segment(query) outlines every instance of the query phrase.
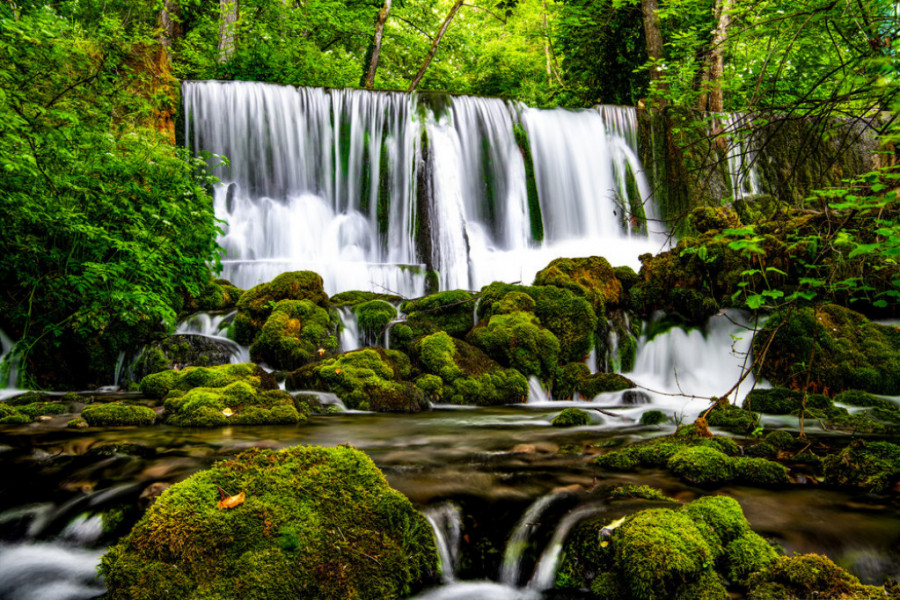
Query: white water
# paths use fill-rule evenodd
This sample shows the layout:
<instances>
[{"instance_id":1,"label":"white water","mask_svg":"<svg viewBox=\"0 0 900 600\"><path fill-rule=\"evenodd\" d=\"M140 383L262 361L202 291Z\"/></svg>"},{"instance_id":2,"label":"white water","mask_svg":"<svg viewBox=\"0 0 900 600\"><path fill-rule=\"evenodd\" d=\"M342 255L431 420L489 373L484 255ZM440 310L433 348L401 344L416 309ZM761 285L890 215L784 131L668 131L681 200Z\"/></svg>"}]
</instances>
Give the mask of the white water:
<instances>
[{"instance_id":1,"label":"white water","mask_svg":"<svg viewBox=\"0 0 900 600\"><path fill-rule=\"evenodd\" d=\"M241 345L226 336L226 329L236 314L236 310L224 314L213 314L206 312L200 312L192 314L178 324L174 335L194 335L206 337L215 340L228 348L230 352L230 364L250 363L249 348Z\"/></svg>"},{"instance_id":2,"label":"white water","mask_svg":"<svg viewBox=\"0 0 900 600\"><path fill-rule=\"evenodd\" d=\"M580 521L599 512L603 507L599 505L586 505L577 508L566 515L557 527L550 542L539 559L534 575L528 585L529 588L542 591L552 588L555 580L555 575L559 559L566 537L573 527Z\"/></svg>"},{"instance_id":3,"label":"white water","mask_svg":"<svg viewBox=\"0 0 900 600\"><path fill-rule=\"evenodd\" d=\"M434 531L436 544L439 557L442 579L446 584L456 581L455 573L459 557L459 546L461 538L461 514L458 507L450 503L445 503L425 509L424 515Z\"/></svg>"},{"instance_id":4,"label":"white water","mask_svg":"<svg viewBox=\"0 0 900 600\"><path fill-rule=\"evenodd\" d=\"M551 399L548 393L544 388L539 379L535 375L528 378L528 384L529 388L527 401L528 405L535 404L551 403Z\"/></svg>"},{"instance_id":5,"label":"white water","mask_svg":"<svg viewBox=\"0 0 900 600\"><path fill-rule=\"evenodd\" d=\"M556 493L542 496L530 505L515 527L506 546L499 576L499 581L505 585L516 586L518 582L522 557L526 549L533 530L540 525L539 520L546 509L556 500L567 495L564 493Z\"/></svg>"},{"instance_id":6,"label":"white water","mask_svg":"<svg viewBox=\"0 0 900 600\"><path fill-rule=\"evenodd\" d=\"M751 116L743 114L732 113L719 115L718 119L722 128L730 137L727 142L727 155L728 167L732 188L732 200L738 200L750 196L754 196L760 194L760 181L757 163L758 153L753 147L752 140L749 134Z\"/></svg>"},{"instance_id":7,"label":"white water","mask_svg":"<svg viewBox=\"0 0 900 600\"><path fill-rule=\"evenodd\" d=\"M351 307L341 307L338 309L343 326L340 335L340 348L342 352L347 352L358 349L362 346L359 335L357 316Z\"/></svg>"},{"instance_id":8,"label":"white water","mask_svg":"<svg viewBox=\"0 0 900 600\"><path fill-rule=\"evenodd\" d=\"M0 329L0 376L5 370L6 378L6 385L0 389L0 400L23 393L25 390L17 388L19 365L17 356L13 356L13 351L15 347L15 342Z\"/></svg>"}]
</instances>

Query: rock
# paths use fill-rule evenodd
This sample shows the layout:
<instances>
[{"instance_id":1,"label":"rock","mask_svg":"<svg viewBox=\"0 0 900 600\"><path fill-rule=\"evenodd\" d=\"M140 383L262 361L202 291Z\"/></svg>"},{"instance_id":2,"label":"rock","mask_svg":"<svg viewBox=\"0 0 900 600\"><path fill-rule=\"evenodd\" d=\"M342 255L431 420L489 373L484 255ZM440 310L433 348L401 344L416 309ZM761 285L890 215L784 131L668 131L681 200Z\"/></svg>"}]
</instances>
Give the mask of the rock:
<instances>
[{"instance_id":1,"label":"rock","mask_svg":"<svg viewBox=\"0 0 900 600\"><path fill-rule=\"evenodd\" d=\"M99 427L122 426L150 426L156 421L156 412L149 408L142 406L113 403L105 403L103 404L90 404L82 410L81 416L90 426Z\"/></svg>"},{"instance_id":2,"label":"rock","mask_svg":"<svg viewBox=\"0 0 900 600\"><path fill-rule=\"evenodd\" d=\"M587 365L582 362L568 364L557 370L553 385L553 397L561 400L574 398L575 394L580 394L586 398L592 398L601 393L621 391L634 387L634 382L621 375L613 373L599 373L591 374L590 370ZM643 392L635 392L629 399L638 399Z\"/></svg>"},{"instance_id":3,"label":"rock","mask_svg":"<svg viewBox=\"0 0 900 600\"><path fill-rule=\"evenodd\" d=\"M330 303L335 306L343 306L354 307L363 303L375 300L380 300L392 304L400 303L402 299L400 296L363 291L347 291L336 294L330 298Z\"/></svg>"},{"instance_id":4,"label":"rock","mask_svg":"<svg viewBox=\"0 0 900 600\"><path fill-rule=\"evenodd\" d=\"M185 427L219 427L229 425L296 425L306 422L309 412L307 405L297 405L290 395L280 390L261 390L245 381L236 381L223 387L195 387L183 394L169 395L164 404L167 424Z\"/></svg>"},{"instance_id":5,"label":"rock","mask_svg":"<svg viewBox=\"0 0 900 600\"><path fill-rule=\"evenodd\" d=\"M156 502L163 492L171 487L172 483L157 481L159 482L154 482L145 487L139 496L138 501L141 510L146 510Z\"/></svg>"},{"instance_id":6,"label":"rock","mask_svg":"<svg viewBox=\"0 0 900 600\"><path fill-rule=\"evenodd\" d=\"M386 301L376 299L356 305L353 310L357 317L357 321L364 338L364 345L372 346L377 345L379 340L383 339L383 335L388 325L392 320L396 319L398 314L396 308Z\"/></svg>"},{"instance_id":7,"label":"rock","mask_svg":"<svg viewBox=\"0 0 900 600\"><path fill-rule=\"evenodd\" d=\"M278 390L278 385L272 376L254 364L249 363L223 365L214 367L189 367L179 371L170 370L146 376L140 382L141 391L146 397L154 399L162 399L174 390L185 392L196 387L223 387L237 381L243 381L262 390Z\"/></svg>"},{"instance_id":8,"label":"rock","mask_svg":"<svg viewBox=\"0 0 900 600\"><path fill-rule=\"evenodd\" d=\"M324 354L333 352L338 346L337 333L338 321L332 319L328 311L308 300L281 300L275 304L255 340L250 346L250 353L252 360L266 363L274 368L292 370L310 362L320 359Z\"/></svg>"},{"instance_id":9,"label":"rock","mask_svg":"<svg viewBox=\"0 0 900 600\"><path fill-rule=\"evenodd\" d=\"M237 304L238 312L234 321L235 340L245 345L251 345L271 313L276 303L282 300L307 300L325 309L329 307L328 296L324 291L322 279L318 274L310 271L296 271L281 274L270 282L258 285L242 294Z\"/></svg>"},{"instance_id":10,"label":"rock","mask_svg":"<svg viewBox=\"0 0 900 600\"><path fill-rule=\"evenodd\" d=\"M826 482L832 485L878 493L889 493L900 480L900 445L885 442L856 440L840 452L824 458L824 470Z\"/></svg>"},{"instance_id":11,"label":"rock","mask_svg":"<svg viewBox=\"0 0 900 600\"><path fill-rule=\"evenodd\" d=\"M135 362L134 369L134 375L137 381L148 375L171 369L192 366L215 366L228 364L239 348L234 342L211 338L207 336L191 334L179 334L167 337L145 347L141 354Z\"/></svg>"},{"instance_id":12,"label":"rock","mask_svg":"<svg viewBox=\"0 0 900 600\"><path fill-rule=\"evenodd\" d=\"M423 323L417 326L422 329L431 329L428 333L439 331L444 331L451 336L462 339L472 329L474 322L473 318L477 295L463 290L451 290L429 295L419 299L406 301L401 304L401 310L410 322L423 321L432 327L428 327Z\"/></svg>"},{"instance_id":13,"label":"rock","mask_svg":"<svg viewBox=\"0 0 900 600\"><path fill-rule=\"evenodd\" d=\"M567 408L554 417L551 423L553 427L565 427L587 425L591 423L591 416L583 410L576 408Z\"/></svg>"},{"instance_id":14,"label":"rock","mask_svg":"<svg viewBox=\"0 0 900 600\"><path fill-rule=\"evenodd\" d=\"M606 259L601 257L586 257L584 258L561 258L553 260L547 267L537 273L533 285L538 286L553 286L570 290L588 300L598 317L604 317L607 307L615 307L621 304L623 287L614 270Z\"/></svg>"},{"instance_id":15,"label":"rock","mask_svg":"<svg viewBox=\"0 0 900 600\"><path fill-rule=\"evenodd\" d=\"M244 291L223 279L208 281L197 296L186 295L184 304L183 312L188 313L200 311L222 311L234 308Z\"/></svg>"},{"instance_id":16,"label":"rock","mask_svg":"<svg viewBox=\"0 0 900 600\"><path fill-rule=\"evenodd\" d=\"M467 341L504 366L512 368L527 376L535 376L547 382L556 371L560 345L555 335L541 325L540 320L532 313L514 309L512 312L502 312L493 314L487 322L483 321L468 334ZM510 310L514 307L503 306L507 297L520 296L534 304L530 297L518 292L511 292L500 301L501 311Z\"/></svg>"},{"instance_id":17,"label":"rock","mask_svg":"<svg viewBox=\"0 0 900 600\"><path fill-rule=\"evenodd\" d=\"M132 531L104 555L100 570L107 584L109 600L140 598L147 600L227 598L403 598L437 579L437 555L430 526L405 497L390 488L379 470L366 455L351 448L297 447L281 451L253 450L201 472L163 492ZM224 494L229 499L228 508L218 508Z\"/></svg>"},{"instance_id":18,"label":"rock","mask_svg":"<svg viewBox=\"0 0 900 600\"><path fill-rule=\"evenodd\" d=\"M629 390L622 392L622 402L627 405L638 405L649 404L651 401L650 397L644 392L639 390ZM658 411L648 411L651 412L660 412Z\"/></svg>"},{"instance_id":19,"label":"rock","mask_svg":"<svg viewBox=\"0 0 900 600\"><path fill-rule=\"evenodd\" d=\"M818 598L868 600L882 599L886 596L884 588L861 584L857 578L835 564L826 557L814 554L792 557L780 557L759 572L751 574L748 578L748 600L767 600L771 598Z\"/></svg>"},{"instance_id":20,"label":"rock","mask_svg":"<svg viewBox=\"0 0 900 600\"><path fill-rule=\"evenodd\" d=\"M657 410L650 410L642 414L640 420L640 424L646 426L651 426L668 423L670 419L664 412Z\"/></svg>"}]
</instances>

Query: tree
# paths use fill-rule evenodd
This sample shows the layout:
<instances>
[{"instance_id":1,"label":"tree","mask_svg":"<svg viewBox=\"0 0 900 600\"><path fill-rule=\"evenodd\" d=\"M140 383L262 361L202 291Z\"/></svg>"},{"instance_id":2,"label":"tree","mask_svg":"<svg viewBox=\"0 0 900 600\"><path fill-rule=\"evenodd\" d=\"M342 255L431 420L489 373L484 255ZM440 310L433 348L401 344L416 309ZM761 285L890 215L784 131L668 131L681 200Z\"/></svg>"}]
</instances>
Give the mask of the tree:
<instances>
[{"instance_id":1,"label":"tree","mask_svg":"<svg viewBox=\"0 0 900 600\"><path fill-rule=\"evenodd\" d=\"M452 20L463 4L463 0L456 0L450 10L448 14L433 40L431 47L426 57L419 70L413 79L408 89L408 93L414 91L417 87L429 66L437 51L438 47Z\"/></svg>"},{"instance_id":2,"label":"tree","mask_svg":"<svg viewBox=\"0 0 900 600\"><path fill-rule=\"evenodd\" d=\"M391 0L385 0L385 4L379 11L376 17L376 21L371 61L366 75L365 84L366 89L372 89L374 86L374 80L380 56L381 47L385 23L389 15L391 8Z\"/></svg>"}]
</instances>

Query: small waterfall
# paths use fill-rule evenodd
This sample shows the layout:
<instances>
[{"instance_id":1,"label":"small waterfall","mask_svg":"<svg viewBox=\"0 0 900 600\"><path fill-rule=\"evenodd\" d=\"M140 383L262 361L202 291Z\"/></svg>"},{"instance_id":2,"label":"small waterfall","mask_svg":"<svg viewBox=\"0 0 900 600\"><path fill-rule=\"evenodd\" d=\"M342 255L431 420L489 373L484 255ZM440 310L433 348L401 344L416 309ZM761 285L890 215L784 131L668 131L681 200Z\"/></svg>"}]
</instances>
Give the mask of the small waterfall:
<instances>
[{"instance_id":1,"label":"small waterfall","mask_svg":"<svg viewBox=\"0 0 900 600\"><path fill-rule=\"evenodd\" d=\"M540 524L539 519L549 506L556 500L568 494L562 493L544 495L530 505L515 527L506 546L499 576L500 583L510 586L516 586L518 582L522 557L526 549L533 530Z\"/></svg>"},{"instance_id":2,"label":"small waterfall","mask_svg":"<svg viewBox=\"0 0 900 600\"><path fill-rule=\"evenodd\" d=\"M340 347L342 352L348 352L358 349L362 346L359 333L357 316L351 307L341 307L338 309L343 326L340 335Z\"/></svg>"},{"instance_id":3,"label":"small waterfall","mask_svg":"<svg viewBox=\"0 0 900 600\"><path fill-rule=\"evenodd\" d=\"M301 391L293 391L289 393L295 397L299 395L308 395L315 396L321 406L332 408L337 412L344 413L359 412L361 411L350 411L339 397L334 393L309 390L303 390Z\"/></svg>"},{"instance_id":4,"label":"small waterfall","mask_svg":"<svg viewBox=\"0 0 900 600\"><path fill-rule=\"evenodd\" d=\"M588 356L586 360L586 364L592 374L597 373L599 370L596 343L591 349Z\"/></svg>"},{"instance_id":5,"label":"small waterfall","mask_svg":"<svg viewBox=\"0 0 900 600\"><path fill-rule=\"evenodd\" d=\"M571 530L578 522L599 512L605 508L601 505L586 505L575 509L566 515L556 529L550 542L539 559L535 572L528 585L529 588L543 591L553 587L560 554L567 536Z\"/></svg>"},{"instance_id":6,"label":"small waterfall","mask_svg":"<svg viewBox=\"0 0 900 600\"><path fill-rule=\"evenodd\" d=\"M607 350L605 358L606 366L606 372L618 372L621 367L618 354L619 352L619 337L614 326L610 321L609 326L607 340Z\"/></svg>"},{"instance_id":7,"label":"small waterfall","mask_svg":"<svg viewBox=\"0 0 900 600\"><path fill-rule=\"evenodd\" d=\"M733 113L720 115L716 117L724 131L731 135L727 145L727 160L732 189L732 200L739 200L749 196L755 196L760 194L759 172L757 166L758 153L754 150L750 133L750 116L745 114Z\"/></svg>"},{"instance_id":8,"label":"small waterfall","mask_svg":"<svg viewBox=\"0 0 900 600\"><path fill-rule=\"evenodd\" d=\"M455 581L455 570L458 563L459 553L459 546L461 539L461 514L459 508L449 502L425 509L424 515L434 530L436 544L439 556L443 582L448 583Z\"/></svg>"},{"instance_id":9,"label":"small waterfall","mask_svg":"<svg viewBox=\"0 0 900 600\"><path fill-rule=\"evenodd\" d=\"M407 320L404 318L399 318L393 320L389 322L385 330L384 337L384 349L390 349L390 336L392 328L397 324L405 322Z\"/></svg>"},{"instance_id":10,"label":"small waterfall","mask_svg":"<svg viewBox=\"0 0 900 600\"><path fill-rule=\"evenodd\" d=\"M223 337L221 330L227 326L235 317L237 311L232 311L225 314L213 314L206 312L199 312L191 315L177 325L175 334L193 334L202 335L210 337Z\"/></svg>"},{"instance_id":11,"label":"small waterfall","mask_svg":"<svg viewBox=\"0 0 900 600\"><path fill-rule=\"evenodd\" d=\"M9 396L15 395L22 391L17 388L19 367L19 358L14 352L16 343L9 338L1 329L0 331L0 382L5 378L5 388L0 389L0 399Z\"/></svg>"},{"instance_id":12,"label":"small waterfall","mask_svg":"<svg viewBox=\"0 0 900 600\"><path fill-rule=\"evenodd\" d=\"M550 397L547 391L543 387L539 379L535 376L531 376L528 380L529 391L527 401L528 404L538 404L550 402Z\"/></svg>"}]
</instances>

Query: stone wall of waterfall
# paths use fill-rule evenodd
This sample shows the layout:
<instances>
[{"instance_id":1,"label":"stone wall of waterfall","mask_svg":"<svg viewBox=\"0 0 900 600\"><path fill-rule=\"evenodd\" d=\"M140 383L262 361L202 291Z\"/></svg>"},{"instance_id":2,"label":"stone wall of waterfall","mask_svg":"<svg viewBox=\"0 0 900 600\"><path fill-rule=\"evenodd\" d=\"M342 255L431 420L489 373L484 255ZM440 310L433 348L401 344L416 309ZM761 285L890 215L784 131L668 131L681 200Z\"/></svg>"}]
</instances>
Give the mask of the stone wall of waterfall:
<instances>
[{"instance_id":1,"label":"stone wall of waterfall","mask_svg":"<svg viewBox=\"0 0 900 600\"><path fill-rule=\"evenodd\" d=\"M223 276L245 289L288 270L309 269L322 274L328 293L351 289L387 291L409 297L424 295L428 271L434 271L439 289L476 289L494 280L530 282L535 273L556 257L602 255L613 263L637 266L640 253L659 251L666 239L656 223L651 189L637 155L637 116L633 108L607 106L585 111L539 110L497 99L449 96L438 102L422 102L413 94L289 87L249 82L184 82L186 141L193 149L227 157L228 163L216 169L215 209L225 224L221 243L226 251Z\"/></svg>"}]
</instances>

